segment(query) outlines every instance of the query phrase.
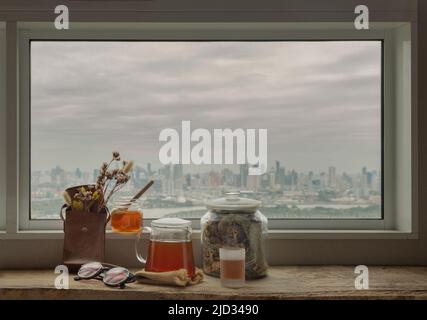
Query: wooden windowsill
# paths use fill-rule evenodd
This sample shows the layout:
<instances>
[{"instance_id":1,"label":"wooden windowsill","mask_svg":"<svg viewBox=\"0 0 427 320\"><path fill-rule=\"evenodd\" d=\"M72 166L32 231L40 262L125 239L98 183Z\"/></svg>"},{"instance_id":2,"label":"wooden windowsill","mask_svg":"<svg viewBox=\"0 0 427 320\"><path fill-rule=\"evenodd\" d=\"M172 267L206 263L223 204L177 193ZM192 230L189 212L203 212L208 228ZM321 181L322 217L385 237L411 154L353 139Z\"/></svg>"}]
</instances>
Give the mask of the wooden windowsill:
<instances>
[{"instance_id":1,"label":"wooden windowsill","mask_svg":"<svg viewBox=\"0 0 427 320\"><path fill-rule=\"evenodd\" d=\"M243 289L229 289L221 287L219 279L208 277L200 284L184 288L150 285L133 283L123 290L107 287L97 280L75 282L70 276L70 290L58 290L53 286L56 275L53 271L41 270L26 270L0 271L0 299L427 299L427 267L369 267L369 290L356 290L354 286L355 275L353 266L291 266L289 267L271 267L267 277L259 280L248 281Z\"/></svg>"}]
</instances>

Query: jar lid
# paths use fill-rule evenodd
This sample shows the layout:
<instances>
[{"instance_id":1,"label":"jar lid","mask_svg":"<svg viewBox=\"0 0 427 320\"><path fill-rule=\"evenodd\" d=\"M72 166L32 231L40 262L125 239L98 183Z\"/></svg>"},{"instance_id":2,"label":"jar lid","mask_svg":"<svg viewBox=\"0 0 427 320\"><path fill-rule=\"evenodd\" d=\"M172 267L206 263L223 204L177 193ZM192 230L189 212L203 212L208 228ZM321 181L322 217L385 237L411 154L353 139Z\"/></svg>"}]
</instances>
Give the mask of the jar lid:
<instances>
[{"instance_id":1,"label":"jar lid","mask_svg":"<svg viewBox=\"0 0 427 320\"><path fill-rule=\"evenodd\" d=\"M151 226L156 227L167 227L165 228L171 227L169 228L178 227L186 227L191 225L191 221L186 220L179 218L161 218L151 222Z\"/></svg>"},{"instance_id":2,"label":"jar lid","mask_svg":"<svg viewBox=\"0 0 427 320\"><path fill-rule=\"evenodd\" d=\"M240 193L236 192L231 192L226 194L226 197L220 198L206 202L206 205L209 210L222 211L228 212L231 211L241 211L250 213L254 213L260 206L261 202L257 200L239 197Z\"/></svg>"},{"instance_id":3,"label":"jar lid","mask_svg":"<svg viewBox=\"0 0 427 320\"><path fill-rule=\"evenodd\" d=\"M141 200L139 199L133 200L133 197L127 196L123 196L125 197L119 197L118 199L114 199L113 204L114 207L119 209L133 207L142 205L141 204Z\"/></svg>"}]
</instances>

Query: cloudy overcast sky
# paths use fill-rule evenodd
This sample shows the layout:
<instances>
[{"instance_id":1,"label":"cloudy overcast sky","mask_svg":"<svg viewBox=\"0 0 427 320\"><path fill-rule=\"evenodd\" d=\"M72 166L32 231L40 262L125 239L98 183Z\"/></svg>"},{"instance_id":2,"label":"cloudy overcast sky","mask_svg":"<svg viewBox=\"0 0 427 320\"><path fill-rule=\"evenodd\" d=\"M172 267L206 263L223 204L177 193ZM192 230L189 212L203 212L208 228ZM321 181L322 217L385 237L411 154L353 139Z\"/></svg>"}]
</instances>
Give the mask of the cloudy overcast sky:
<instances>
[{"instance_id":1,"label":"cloudy overcast sky","mask_svg":"<svg viewBox=\"0 0 427 320\"><path fill-rule=\"evenodd\" d=\"M49 169L57 165L69 170L77 168L91 170L110 157L110 151L119 150L125 158L135 160L137 164L144 166L149 162L158 168L159 134L163 128L180 128L182 120L191 120L192 128L268 128L268 158L270 165L278 159L287 169L325 171L330 166L336 166L338 171L359 172L363 166L380 170L381 116L381 43L376 41L356 42L89 42L36 42L31 43L32 170Z\"/></svg>"}]
</instances>

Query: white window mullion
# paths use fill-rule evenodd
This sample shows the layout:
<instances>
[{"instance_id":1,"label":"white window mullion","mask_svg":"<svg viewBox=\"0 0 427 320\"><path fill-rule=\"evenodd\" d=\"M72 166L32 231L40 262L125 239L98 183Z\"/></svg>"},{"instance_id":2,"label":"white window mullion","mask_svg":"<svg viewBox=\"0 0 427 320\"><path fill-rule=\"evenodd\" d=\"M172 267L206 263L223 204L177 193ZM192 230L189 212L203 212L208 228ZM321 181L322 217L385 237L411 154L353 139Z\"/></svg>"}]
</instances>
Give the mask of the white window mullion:
<instances>
[{"instance_id":1,"label":"white window mullion","mask_svg":"<svg viewBox=\"0 0 427 320\"><path fill-rule=\"evenodd\" d=\"M6 54L6 47L5 26L5 22L0 22L0 231L4 230L6 226L6 181L6 159L7 155L6 148L6 94L5 95L6 89L6 62L5 58Z\"/></svg>"},{"instance_id":2,"label":"white window mullion","mask_svg":"<svg viewBox=\"0 0 427 320\"><path fill-rule=\"evenodd\" d=\"M6 159L7 169L5 173L7 182L6 191L6 229L8 234L12 234L16 233L18 229L17 225L18 219L18 207L17 205L19 196L18 189L18 171L19 169L18 160L18 88L17 79L18 75L17 52L18 30L17 21L8 21L6 25L6 59L5 63L6 67L6 142Z\"/></svg>"}]
</instances>

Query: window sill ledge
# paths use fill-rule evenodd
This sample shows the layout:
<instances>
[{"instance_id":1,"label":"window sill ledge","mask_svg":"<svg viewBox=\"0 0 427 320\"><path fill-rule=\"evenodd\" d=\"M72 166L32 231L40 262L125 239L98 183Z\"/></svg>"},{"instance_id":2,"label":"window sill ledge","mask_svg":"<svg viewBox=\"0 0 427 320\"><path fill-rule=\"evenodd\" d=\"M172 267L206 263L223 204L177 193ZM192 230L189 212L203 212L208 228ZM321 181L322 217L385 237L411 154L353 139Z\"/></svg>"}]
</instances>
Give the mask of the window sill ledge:
<instances>
[{"instance_id":1,"label":"window sill ledge","mask_svg":"<svg viewBox=\"0 0 427 320\"><path fill-rule=\"evenodd\" d=\"M273 240L288 239L302 240L307 239L389 239L418 239L418 234L413 232L396 230L269 230L268 238ZM20 231L16 233L8 233L0 231L0 239L23 239L63 239L63 231L55 230L35 230L33 231ZM133 234L117 234L107 231L107 239L114 239L121 240L134 239L135 235ZM192 239L200 239L200 230L193 230ZM143 238L148 238L148 234L144 234Z\"/></svg>"},{"instance_id":2,"label":"window sill ledge","mask_svg":"<svg viewBox=\"0 0 427 320\"><path fill-rule=\"evenodd\" d=\"M201 284L184 288L179 288L131 283L126 290L121 290L107 287L100 282L86 281L74 282L70 276L70 290L57 290L54 286L56 274L51 270L34 270L6 271L2 272L2 281L0 285L0 296L4 299L101 299L165 299L225 299L229 300L248 299L389 299L427 299L427 267L369 267L369 290L355 290L354 285L355 276L353 267L345 266L300 266L296 267L271 267L267 277L257 280L247 281L246 286L240 289L229 289L221 287L219 279L207 276ZM397 284L394 279L400 279Z\"/></svg>"}]
</instances>

